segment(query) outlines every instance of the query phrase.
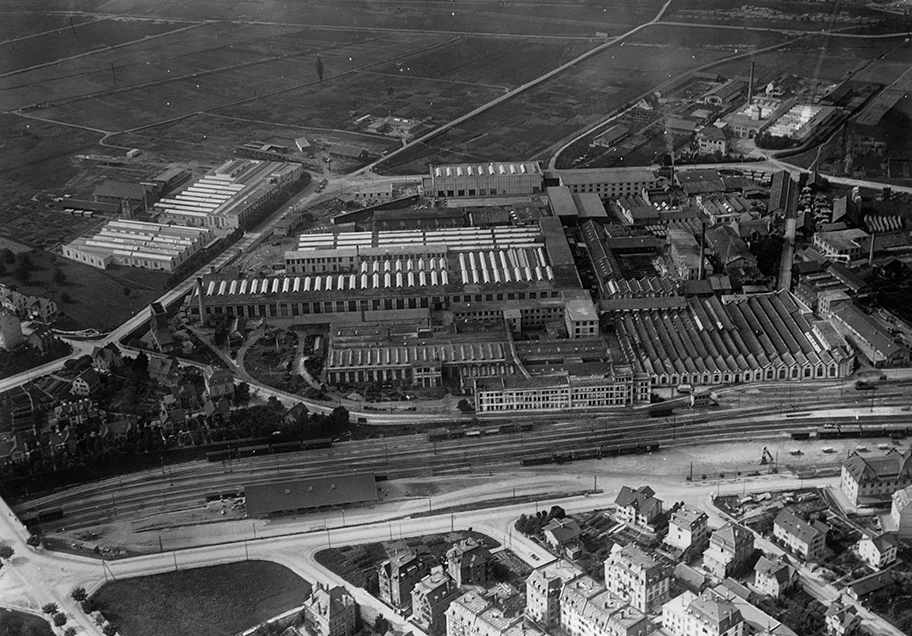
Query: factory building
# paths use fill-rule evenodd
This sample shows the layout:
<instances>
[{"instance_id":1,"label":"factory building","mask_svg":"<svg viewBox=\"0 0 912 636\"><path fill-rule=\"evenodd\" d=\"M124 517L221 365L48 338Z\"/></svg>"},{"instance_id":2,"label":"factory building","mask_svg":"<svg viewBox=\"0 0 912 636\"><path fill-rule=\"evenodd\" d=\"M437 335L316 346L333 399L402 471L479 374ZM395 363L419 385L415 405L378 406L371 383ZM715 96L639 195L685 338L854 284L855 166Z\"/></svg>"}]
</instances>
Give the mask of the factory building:
<instances>
[{"instance_id":1,"label":"factory building","mask_svg":"<svg viewBox=\"0 0 912 636\"><path fill-rule=\"evenodd\" d=\"M562 170L556 171L552 174L559 180L561 186L569 187L571 194L596 193L603 200L615 200L621 197L639 195L643 189L650 189L656 187L658 182L656 172L647 168L636 167L632 168L606 168Z\"/></svg>"},{"instance_id":2,"label":"factory building","mask_svg":"<svg viewBox=\"0 0 912 636\"><path fill-rule=\"evenodd\" d=\"M520 196L542 193L543 174L539 162L492 162L484 163L441 165L430 165L429 176L424 179L424 191L431 196L452 198L457 197Z\"/></svg>"},{"instance_id":3,"label":"factory building","mask_svg":"<svg viewBox=\"0 0 912 636\"><path fill-rule=\"evenodd\" d=\"M855 355L847 347L820 337L820 331L809 322L810 314L804 314L789 292L777 292L724 303L714 296L707 298L687 297L685 306L628 311L618 315L615 326L624 354L650 377L653 385L674 386L683 383L692 385L785 380L803 380L844 377L854 370Z\"/></svg>"},{"instance_id":4,"label":"factory building","mask_svg":"<svg viewBox=\"0 0 912 636\"><path fill-rule=\"evenodd\" d=\"M175 226L128 220L110 221L93 235L78 238L63 247L63 256L103 270L112 265L150 269L173 272L214 239L211 229Z\"/></svg>"},{"instance_id":5,"label":"factory building","mask_svg":"<svg viewBox=\"0 0 912 636\"><path fill-rule=\"evenodd\" d=\"M304 173L302 164L235 159L228 161L180 192L155 203L154 210L160 221L193 227L203 227L230 232L239 228L244 229L256 224L275 202L292 190Z\"/></svg>"}]
</instances>

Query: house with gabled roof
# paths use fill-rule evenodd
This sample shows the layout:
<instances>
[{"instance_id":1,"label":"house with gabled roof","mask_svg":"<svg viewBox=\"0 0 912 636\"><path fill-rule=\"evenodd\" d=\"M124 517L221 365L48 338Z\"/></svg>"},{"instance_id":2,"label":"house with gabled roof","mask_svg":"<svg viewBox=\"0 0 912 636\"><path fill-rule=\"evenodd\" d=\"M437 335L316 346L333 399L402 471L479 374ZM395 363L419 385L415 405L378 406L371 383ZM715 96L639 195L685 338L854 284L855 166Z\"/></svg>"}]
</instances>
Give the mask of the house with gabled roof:
<instances>
[{"instance_id":1,"label":"house with gabled roof","mask_svg":"<svg viewBox=\"0 0 912 636\"><path fill-rule=\"evenodd\" d=\"M765 555L760 557L754 569L754 576L753 587L760 593L774 598L778 598L797 581L797 570L783 557L770 557Z\"/></svg>"},{"instance_id":2,"label":"house with gabled roof","mask_svg":"<svg viewBox=\"0 0 912 636\"><path fill-rule=\"evenodd\" d=\"M645 528L649 528L654 521L662 514L662 501L654 496L655 492L648 485L633 489L627 486L623 486L615 500L618 510L620 520L629 524Z\"/></svg>"},{"instance_id":3,"label":"house with gabled roof","mask_svg":"<svg viewBox=\"0 0 912 636\"><path fill-rule=\"evenodd\" d=\"M862 622L857 610L854 606L844 606L838 601L829 605L825 614L825 622L827 633L831 636L851 636L857 632Z\"/></svg>"},{"instance_id":4,"label":"house with gabled roof","mask_svg":"<svg viewBox=\"0 0 912 636\"><path fill-rule=\"evenodd\" d=\"M912 484L912 451L908 450L904 454L892 448L885 455L866 457L854 452L842 465L840 487L851 503L856 506L882 505L890 502L893 493Z\"/></svg>"},{"instance_id":5,"label":"house with gabled roof","mask_svg":"<svg viewBox=\"0 0 912 636\"><path fill-rule=\"evenodd\" d=\"M898 554L898 542L895 534L889 532L880 534L866 533L858 543L858 554L868 565L877 570L883 569L891 565L897 560Z\"/></svg>"},{"instance_id":6,"label":"house with gabled roof","mask_svg":"<svg viewBox=\"0 0 912 636\"><path fill-rule=\"evenodd\" d=\"M107 373L120 368L123 364L123 360L119 349L114 343L110 343L103 347L96 347L91 353L93 367L99 372Z\"/></svg>"},{"instance_id":7,"label":"house with gabled roof","mask_svg":"<svg viewBox=\"0 0 912 636\"><path fill-rule=\"evenodd\" d=\"M792 510L785 508L777 516L774 521L774 537L785 545L795 554L806 561L818 561L823 557L826 547L825 542L829 527L820 521L809 522L795 514Z\"/></svg>"},{"instance_id":8,"label":"house with gabled roof","mask_svg":"<svg viewBox=\"0 0 912 636\"><path fill-rule=\"evenodd\" d=\"M704 568L720 579L724 579L743 568L754 553L754 534L744 526L728 523L711 534L709 548L704 552L703 559Z\"/></svg>"},{"instance_id":9,"label":"house with gabled roof","mask_svg":"<svg viewBox=\"0 0 912 636\"><path fill-rule=\"evenodd\" d=\"M72 382L71 391L74 395L87 396L91 395L97 391L101 385L100 379L96 371L92 368L88 368L81 372Z\"/></svg>"}]
</instances>

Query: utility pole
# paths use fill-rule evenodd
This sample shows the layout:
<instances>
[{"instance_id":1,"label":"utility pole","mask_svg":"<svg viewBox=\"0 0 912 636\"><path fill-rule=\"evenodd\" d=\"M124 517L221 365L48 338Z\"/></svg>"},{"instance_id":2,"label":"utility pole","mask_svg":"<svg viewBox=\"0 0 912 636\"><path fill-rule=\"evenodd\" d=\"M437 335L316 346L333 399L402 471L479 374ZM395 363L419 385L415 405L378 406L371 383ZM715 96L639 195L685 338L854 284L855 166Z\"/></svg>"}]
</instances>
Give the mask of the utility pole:
<instances>
[{"instance_id":1,"label":"utility pole","mask_svg":"<svg viewBox=\"0 0 912 636\"><path fill-rule=\"evenodd\" d=\"M178 569L178 567L176 557L176 551L172 551L173 560L174 564L174 570L177 571Z\"/></svg>"}]
</instances>

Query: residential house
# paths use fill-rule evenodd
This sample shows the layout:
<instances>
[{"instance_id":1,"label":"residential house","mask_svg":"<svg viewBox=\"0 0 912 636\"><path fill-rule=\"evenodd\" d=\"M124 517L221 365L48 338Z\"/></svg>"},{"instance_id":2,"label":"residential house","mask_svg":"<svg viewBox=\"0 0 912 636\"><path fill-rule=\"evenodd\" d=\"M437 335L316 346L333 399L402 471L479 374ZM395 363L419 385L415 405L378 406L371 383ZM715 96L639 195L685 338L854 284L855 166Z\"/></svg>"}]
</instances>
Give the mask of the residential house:
<instances>
[{"instance_id":1,"label":"residential house","mask_svg":"<svg viewBox=\"0 0 912 636\"><path fill-rule=\"evenodd\" d=\"M707 586L709 582L706 575L692 567L684 563L678 563L675 567L673 573L674 578L688 590L696 594L700 594Z\"/></svg>"},{"instance_id":2,"label":"residential house","mask_svg":"<svg viewBox=\"0 0 912 636\"><path fill-rule=\"evenodd\" d=\"M787 547L790 551L806 561L813 562L821 560L826 549L825 540L830 527L819 521L809 523L785 507L777 516L774 521L774 537Z\"/></svg>"},{"instance_id":3,"label":"residential house","mask_svg":"<svg viewBox=\"0 0 912 636\"><path fill-rule=\"evenodd\" d=\"M858 553L862 560L863 560L874 569L879 570L886 568L897 560L898 552L898 541L893 533L882 533L878 535L870 534L864 535L858 544Z\"/></svg>"},{"instance_id":4,"label":"residential house","mask_svg":"<svg viewBox=\"0 0 912 636\"><path fill-rule=\"evenodd\" d=\"M51 412L48 417L48 423L50 427L55 429L60 430L73 426L78 426L83 424L104 414L99 410L95 401L87 398L70 401L65 401L57 405Z\"/></svg>"},{"instance_id":5,"label":"residential house","mask_svg":"<svg viewBox=\"0 0 912 636\"><path fill-rule=\"evenodd\" d=\"M664 631L671 636L745 636L745 623L740 611L732 602L715 594L710 590L706 590L699 596L687 591L671 600L663 606L662 623Z\"/></svg>"},{"instance_id":6,"label":"residential house","mask_svg":"<svg viewBox=\"0 0 912 636\"><path fill-rule=\"evenodd\" d=\"M343 587L337 586L331 588L318 582L315 586L310 597L304 602L303 610L305 626L316 636L352 636L355 630L358 607L356 601Z\"/></svg>"},{"instance_id":7,"label":"residential house","mask_svg":"<svg viewBox=\"0 0 912 636\"><path fill-rule=\"evenodd\" d=\"M33 296L28 296L26 304L26 314L29 319L40 321L44 323L51 323L58 317L59 313L57 302L46 298Z\"/></svg>"},{"instance_id":8,"label":"residential house","mask_svg":"<svg viewBox=\"0 0 912 636\"><path fill-rule=\"evenodd\" d=\"M0 439L0 466L5 466L15 464L19 464L25 462L27 457L26 448L23 436L15 435L5 439Z\"/></svg>"},{"instance_id":9,"label":"residential house","mask_svg":"<svg viewBox=\"0 0 912 636\"><path fill-rule=\"evenodd\" d=\"M447 569L449 575L457 586L470 585L486 586L488 579L488 571L491 558L490 552L482 545L471 539L466 539L452 546L446 553Z\"/></svg>"},{"instance_id":10,"label":"residential house","mask_svg":"<svg viewBox=\"0 0 912 636\"><path fill-rule=\"evenodd\" d=\"M716 531L711 535L708 549L704 553L704 568L718 578L723 579L741 570L752 556L754 549L754 536L752 532L743 526L728 523Z\"/></svg>"},{"instance_id":11,"label":"residential house","mask_svg":"<svg viewBox=\"0 0 912 636\"><path fill-rule=\"evenodd\" d=\"M857 633L862 622L857 610L854 606L845 606L838 602L830 604L825 613L825 622L827 633L831 636L852 636Z\"/></svg>"},{"instance_id":12,"label":"residential house","mask_svg":"<svg viewBox=\"0 0 912 636\"><path fill-rule=\"evenodd\" d=\"M399 608L410 608L412 588L427 574L427 568L414 552L406 551L382 562L378 572L379 594L381 599L392 606Z\"/></svg>"},{"instance_id":13,"label":"residential house","mask_svg":"<svg viewBox=\"0 0 912 636\"><path fill-rule=\"evenodd\" d=\"M651 613L656 611L669 599L670 569L634 544L628 544L627 546L615 545L604 563L605 580L609 591L614 595L623 599L635 608L644 613Z\"/></svg>"},{"instance_id":14,"label":"residential house","mask_svg":"<svg viewBox=\"0 0 912 636\"><path fill-rule=\"evenodd\" d=\"M179 385L179 366L176 359L156 356L149 356L149 360L147 370L151 379L165 386L171 387Z\"/></svg>"},{"instance_id":15,"label":"residential house","mask_svg":"<svg viewBox=\"0 0 912 636\"><path fill-rule=\"evenodd\" d=\"M223 397L232 398L234 394L234 377L229 371L222 369L213 369L209 366L204 374L206 387L206 392L210 399L217 399Z\"/></svg>"},{"instance_id":16,"label":"residential house","mask_svg":"<svg viewBox=\"0 0 912 636\"><path fill-rule=\"evenodd\" d=\"M890 516L892 529L896 532L899 537L907 538L912 536L912 486L894 492L892 499L891 514Z\"/></svg>"},{"instance_id":17,"label":"residential house","mask_svg":"<svg viewBox=\"0 0 912 636\"><path fill-rule=\"evenodd\" d=\"M112 422L106 422L100 427L99 434L104 442L118 442L125 441L137 431L137 419L133 416L127 416Z\"/></svg>"},{"instance_id":18,"label":"residential house","mask_svg":"<svg viewBox=\"0 0 912 636\"><path fill-rule=\"evenodd\" d=\"M912 485L912 451L907 450L904 454L892 449L884 455L873 457L864 457L854 452L842 465L840 487L853 505L874 505L889 502L896 491Z\"/></svg>"},{"instance_id":19,"label":"residential house","mask_svg":"<svg viewBox=\"0 0 912 636\"><path fill-rule=\"evenodd\" d=\"M451 603L459 594L458 588L447 574L438 569L420 580L412 590L412 616L411 620L430 636L441 636L445 631L445 613Z\"/></svg>"},{"instance_id":20,"label":"residential house","mask_svg":"<svg viewBox=\"0 0 912 636\"><path fill-rule=\"evenodd\" d=\"M665 543L679 550L684 551L692 547L699 549L707 542L709 537L707 523L708 518L705 513L695 508L685 505L674 512L669 521L668 533L664 539Z\"/></svg>"},{"instance_id":21,"label":"residential house","mask_svg":"<svg viewBox=\"0 0 912 636\"><path fill-rule=\"evenodd\" d=\"M119 349L114 343L110 343L103 347L95 347L91 355L93 367L96 371L103 373L109 373L119 368L123 365L123 360Z\"/></svg>"},{"instance_id":22,"label":"residential house","mask_svg":"<svg viewBox=\"0 0 912 636\"><path fill-rule=\"evenodd\" d=\"M653 632L653 626L644 614L621 599L613 595L601 585L586 575L564 585L560 599L561 614L560 623L562 632L570 636L641 636Z\"/></svg>"},{"instance_id":23,"label":"residential house","mask_svg":"<svg viewBox=\"0 0 912 636\"><path fill-rule=\"evenodd\" d=\"M206 397L203 406L203 411L208 417L217 414L223 416L227 416L231 410L231 404L225 397L219 400L214 402Z\"/></svg>"},{"instance_id":24,"label":"residential house","mask_svg":"<svg viewBox=\"0 0 912 636\"><path fill-rule=\"evenodd\" d=\"M48 353L59 341L54 335L50 328L45 325L33 325L32 333L27 336L26 340L29 345L43 354Z\"/></svg>"},{"instance_id":25,"label":"residential house","mask_svg":"<svg viewBox=\"0 0 912 636\"><path fill-rule=\"evenodd\" d=\"M623 486L615 499L615 503L618 507L618 517L622 522L644 528L650 528L652 524L662 513L662 501L654 496L655 492L648 486L642 486L634 490L627 486Z\"/></svg>"},{"instance_id":26,"label":"residential house","mask_svg":"<svg viewBox=\"0 0 912 636\"><path fill-rule=\"evenodd\" d=\"M555 518L551 519L542 529L545 540L554 551L565 550L570 558L574 558L579 551L579 543L580 529L578 523L571 518L567 517L561 519Z\"/></svg>"},{"instance_id":27,"label":"residential house","mask_svg":"<svg viewBox=\"0 0 912 636\"><path fill-rule=\"evenodd\" d=\"M564 585L582 576L582 571L570 562L559 559L549 564L533 570L526 582L526 615L532 622L547 630L560 626L560 603L561 591Z\"/></svg>"},{"instance_id":28,"label":"residential house","mask_svg":"<svg viewBox=\"0 0 912 636\"><path fill-rule=\"evenodd\" d=\"M760 593L777 599L797 581L797 570L783 557L769 557L764 555L760 558L755 566L753 587Z\"/></svg>"},{"instance_id":29,"label":"residential house","mask_svg":"<svg viewBox=\"0 0 912 636\"><path fill-rule=\"evenodd\" d=\"M299 402L287 410L283 417L283 421L287 424L292 424L296 425L305 423L309 412L306 406L303 403Z\"/></svg>"},{"instance_id":30,"label":"residential house","mask_svg":"<svg viewBox=\"0 0 912 636\"><path fill-rule=\"evenodd\" d=\"M83 371L73 380L71 388L71 393L82 396L88 396L94 394L101 386L100 378L94 369L88 368Z\"/></svg>"}]
</instances>

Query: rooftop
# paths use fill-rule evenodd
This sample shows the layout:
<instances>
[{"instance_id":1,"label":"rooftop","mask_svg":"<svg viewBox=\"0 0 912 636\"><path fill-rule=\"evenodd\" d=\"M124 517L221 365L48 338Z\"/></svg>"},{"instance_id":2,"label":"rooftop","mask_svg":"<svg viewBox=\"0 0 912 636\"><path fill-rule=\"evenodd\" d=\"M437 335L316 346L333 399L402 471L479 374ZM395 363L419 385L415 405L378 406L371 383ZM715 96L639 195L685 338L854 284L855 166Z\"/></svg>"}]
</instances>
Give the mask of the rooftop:
<instances>
[{"instance_id":1,"label":"rooftop","mask_svg":"<svg viewBox=\"0 0 912 636\"><path fill-rule=\"evenodd\" d=\"M542 171L539 162L500 162L433 165L429 166L430 176L438 178L496 176L541 175Z\"/></svg>"},{"instance_id":2,"label":"rooftop","mask_svg":"<svg viewBox=\"0 0 912 636\"><path fill-rule=\"evenodd\" d=\"M350 504L374 502L377 500L377 489L374 474L348 474L266 484L252 484L245 487L247 516L254 518L270 514Z\"/></svg>"}]
</instances>

